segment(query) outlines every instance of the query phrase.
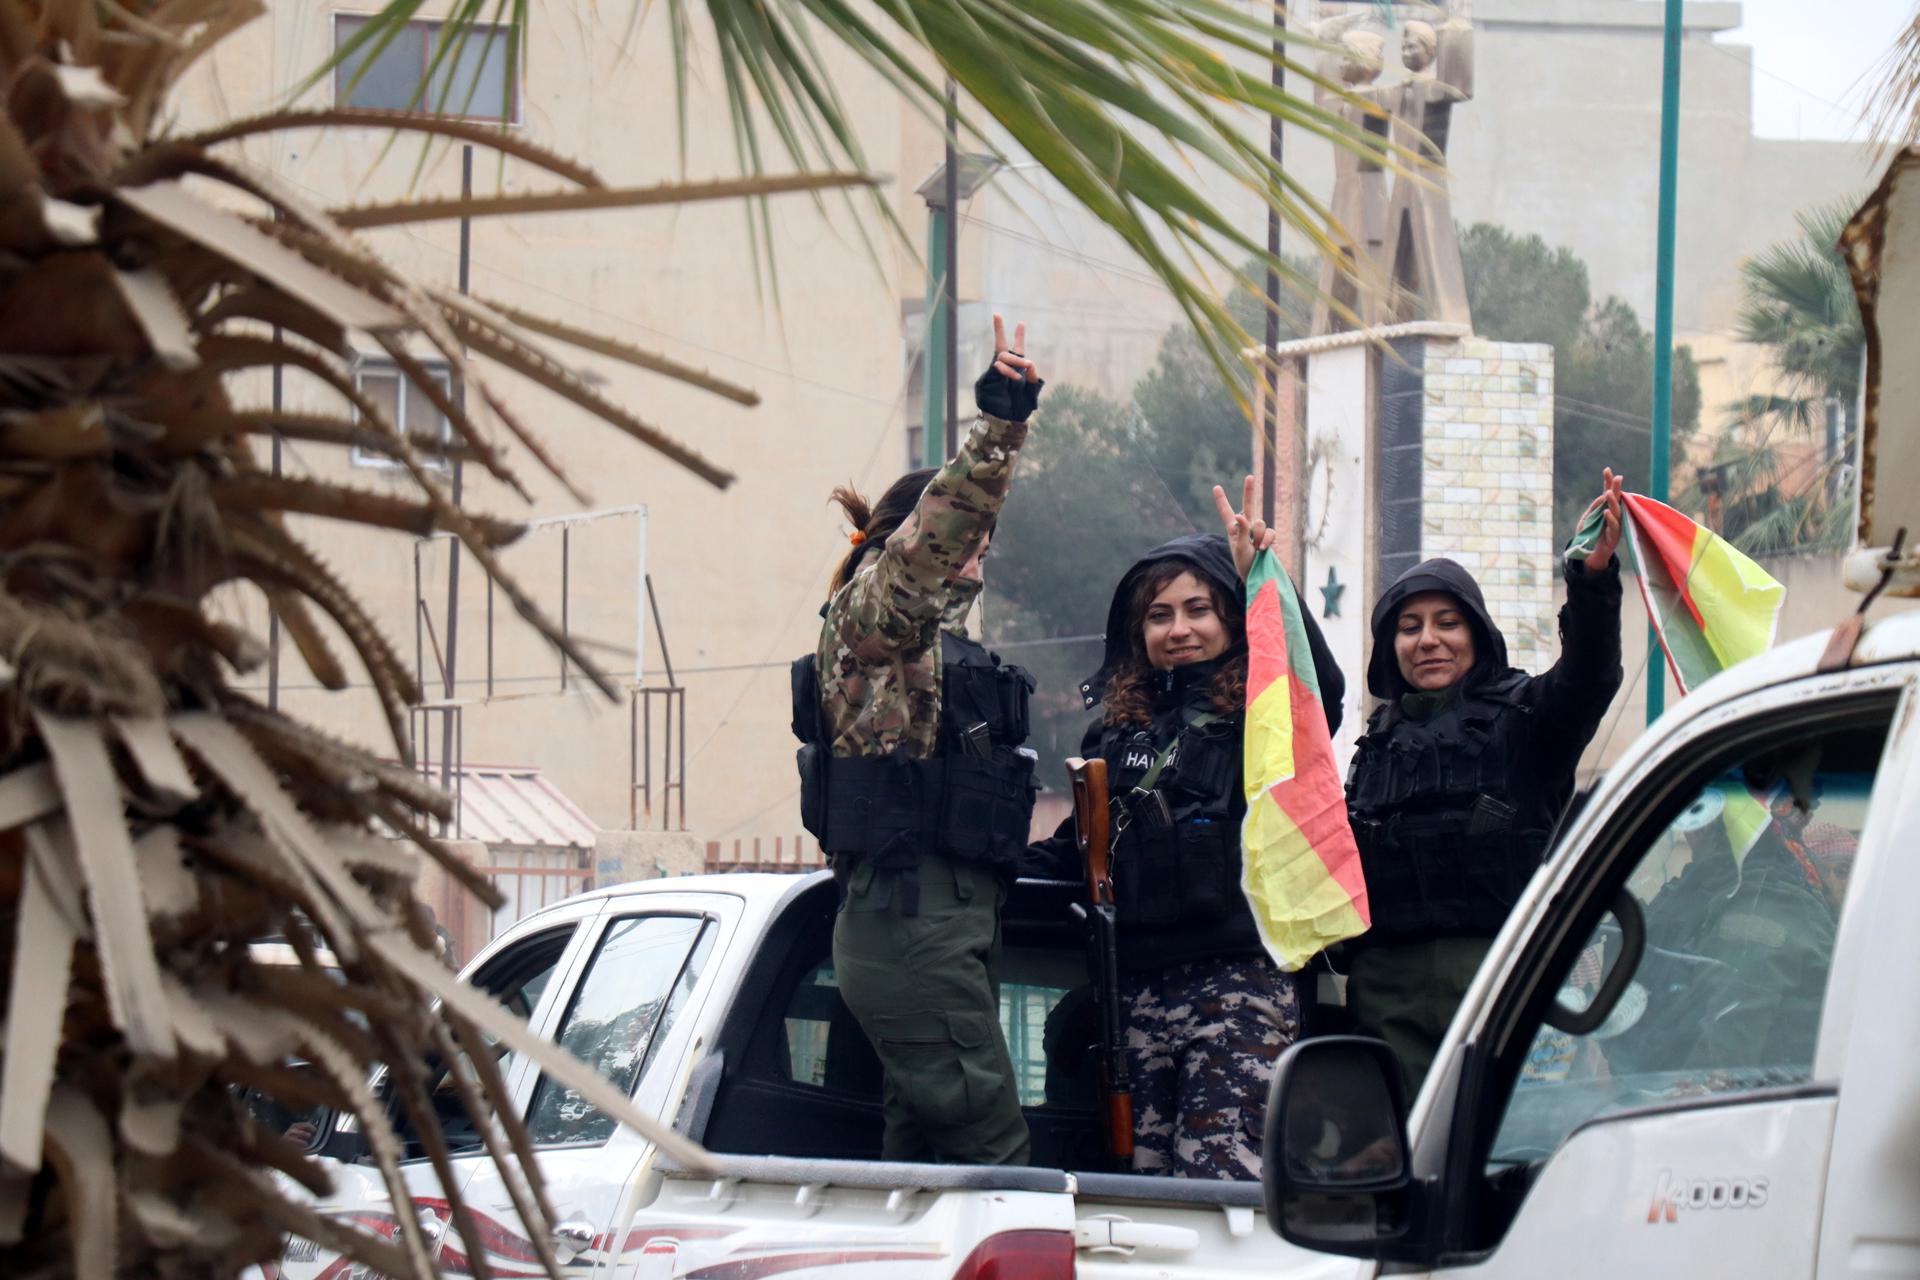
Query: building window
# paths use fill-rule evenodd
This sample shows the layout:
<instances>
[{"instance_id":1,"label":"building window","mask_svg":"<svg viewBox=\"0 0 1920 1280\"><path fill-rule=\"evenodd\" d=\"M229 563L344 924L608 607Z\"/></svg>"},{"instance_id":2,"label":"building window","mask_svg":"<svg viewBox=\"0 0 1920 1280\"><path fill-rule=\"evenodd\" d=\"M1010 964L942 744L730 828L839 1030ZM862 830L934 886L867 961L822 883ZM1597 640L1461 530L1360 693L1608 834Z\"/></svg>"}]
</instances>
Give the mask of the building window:
<instances>
[{"instance_id":1,"label":"building window","mask_svg":"<svg viewBox=\"0 0 1920 1280\"><path fill-rule=\"evenodd\" d=\"M438 113L471 119L518 122L519 98L513 33L509 27L476 24L463 39L441 51L442 22L417 21L409 23L376 52L377 39L342 59L335 70L335 97L337 105L358 108ZM342 49L370 20L365 16L335 15L334 49Z\"/></svg>"},{"instance_id":2,"label":"building window","mask_svg":"<svg viewBox=\"0 0 1920 1280\"><path fill-rule=\"evenodd\" d=\"M357 363L354 373L355 387L374 404L389 423L403 433L419 437L430 436L444 445L451 437L451 426L446 416L439 411L421 388L404 377L396 366L388 362L367 360ZM401 464L388 455L355 447L351 452L351 461L356 466L372 468L393 468ZM423 362L423 366L447 394L451 396L451 373L446 364ZM442 455L427 458L430 465L443 466L447 463Z\"/></svg>"}]
</instances>

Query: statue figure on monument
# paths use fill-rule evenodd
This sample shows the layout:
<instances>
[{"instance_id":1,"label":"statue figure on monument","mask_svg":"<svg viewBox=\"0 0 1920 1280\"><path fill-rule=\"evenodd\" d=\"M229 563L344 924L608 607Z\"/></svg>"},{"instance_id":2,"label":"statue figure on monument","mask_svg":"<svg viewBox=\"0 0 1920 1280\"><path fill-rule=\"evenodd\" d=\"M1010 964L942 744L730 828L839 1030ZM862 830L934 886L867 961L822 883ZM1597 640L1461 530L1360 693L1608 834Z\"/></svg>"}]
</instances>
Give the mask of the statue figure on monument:
<instances>
[{"instance_id":1,"label":"statue figure on monument","mask_svg":"<svg viewBox=\"0 0 1920 1280\"><path fill-rule=\"evenodd\" d=\"M1386 172L1380 163L1337 148L1331 210L1335 223L1350 238L1341 248L1344 263L1323 259L1311 332L1321 334L1358 327L1368 327L1381 322L1387 300L1389 200ZM1385 39L1376 31L1360 29L1360 24L1371 17L1370 4L1319 20L1306 28L1310 36L1339 50L1323 54L1314 68L1322 80L1340 85L1360 97L1378 102L1377 94L1367 91L1380 74ZM1317 105L1351 123L1385 137L1391 122L1320 84L1315 91Z\"/></svg>"},{"instance_id":2,"label":"statue figure on monument","mask_svg":"<svg viewBox=\"0 0 1920 1280\"><path fill-rule=\"evenodd\" d=\"M1470 326L1470 314L1451 205L1446 157L1452 110L1457 103L1471 99L1473 88L1471 0L1454 0L1448 10L1422 4L1423 18L1407 21L1402 30L1401 57L1410 77L1383 95L1394 120L1393 141L1429 161L1430 168L1397 176L1388 215L1387 275L1392 285L1392 305L1384 309L1386 322L1422 319Z\"/></svg>"},{"instance_id":3,"label":"statue figure on monument","mask_svg":"<svg viewBox=\"0 0 1920 1280\"><path fill-rule=\"evenodd\" d=\"M1316 90L1317 105L1390 140L1430 164L1395 176L1390 187L1384 166L1344 152L1336 156L1331 213L1350 239L1343 247L1344 264L1323 264L1312 332L1322 334L1419 318L1468 325L1470 321L1449 192L1446 153L1453 105L1471 98L1473 89L1471 0L1453 0L1447 8L1423 2L1395 6L1414 15L1400 25L1400 60L1409 75L1396 83L1376 86L1386 39L1377 31L1361 27L1375 18L1376 5L1349 6L1308 26L1308 34L1339 49L1322 57L1315 69L1322 77L1379 106L1385 114L1378 116L1323 86Z\"/></svg>"}]
</instances>

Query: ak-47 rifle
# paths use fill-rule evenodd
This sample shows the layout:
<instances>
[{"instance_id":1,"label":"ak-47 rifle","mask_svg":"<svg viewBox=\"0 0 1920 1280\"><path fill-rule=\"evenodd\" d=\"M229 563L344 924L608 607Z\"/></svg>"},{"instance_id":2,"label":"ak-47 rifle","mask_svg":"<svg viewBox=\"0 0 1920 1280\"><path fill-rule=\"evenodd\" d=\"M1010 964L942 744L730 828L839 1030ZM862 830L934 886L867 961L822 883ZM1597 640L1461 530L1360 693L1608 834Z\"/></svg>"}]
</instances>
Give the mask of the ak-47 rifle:
<instances>
[{"instance_id":1,"label":"ak-47 rifle","mask_svg":"<svg viewBox=\"0 0 1920 1280\"><path fill-rule=\"evenodd\" d=\"M1074 808L1077 846L1086 869L1090 900L1086 908L1074 903L1074 912L1089 922L1088 965L1099 1009L1101 1037L1098 1045L1109 1151L1116 1160L1131 1161L1134 1133L1130 1076L1126 1047L1126 1024L1118 985L1116 911L1110 868L1109 801L1105 760L1073 758L1066 761Z\"/></svg>"}]
</instances>

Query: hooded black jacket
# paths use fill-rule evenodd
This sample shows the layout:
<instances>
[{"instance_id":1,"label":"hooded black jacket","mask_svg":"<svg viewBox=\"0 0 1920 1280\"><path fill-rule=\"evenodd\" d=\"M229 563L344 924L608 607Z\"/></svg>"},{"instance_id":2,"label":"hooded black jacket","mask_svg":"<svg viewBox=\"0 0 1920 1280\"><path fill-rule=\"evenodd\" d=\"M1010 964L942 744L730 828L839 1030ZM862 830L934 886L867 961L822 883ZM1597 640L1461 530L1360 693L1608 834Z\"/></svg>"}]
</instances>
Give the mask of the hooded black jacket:
<instances>
[{"instance_id":1,"label":"hooded black jacket","mask_svg":"<svg viewBox=\"0 0 1920 1280\"><path fill-rule=\"evenodd\" d=\"M1531 676L1509 666L1506 645L1470 572L1451 560L1433 558L1407 571L1383 594L1370 619L1374 643L1367 674L1369 690L1382 700L1356 750L1346 790L1367 883L1373 928L1357 942L1364 946L1450 936L1489 936L1497 930L1538 863L1573 790L1578 763L1621 683L1620 622L1621 587L1617 559L1605 572L1588 574L1581 560L1566 565L1568 598L1560 613L1561 658L1543 675ZM1423 719L1410 714L1401 699L1410 691L1394 654L1394 634L1400 608L1409 597L1435 591L1448 593L1461 603L1474 635L1476 660L1451 703Z\"/></svg>"},{"instance_id":2,"label":"hooded black jacket","mask_svg":"<svg viewBox=\"0 0 1920 1280\"><path fill-rule=\"evenodd\" d=\"M1209 685L1220 664L1244 652L1244 641L1219 659L1156 674L1151 727L1108 730L1103 718L1095 720L1084 736L1080 754L1108 758L1110 786L1117 796L1140 776L1140 755L1155 757L1186 732L1170 782L1155 787L1166 793L1175 822L1174 836L1161 852L1175 864L1149 868L1141 850L1122 844L1115 860L1115 875L1120 894L1120 967L1126 972L1149 972L1187 961L1261 954L1262 948L1252 916L1239 887L1239 828L1245 809L1241 772L1241 711L1194 729L1195 716L1213 711ZM1104 661L1099 671L1080 685L1084 703L1091 709L1103 699L1110 679L1129 654L1128 606L1139 576L1166 559L1182 560L1234 602L1245 598L1226 539L1219 535L1187 535L1161 545L1136 562L1117 583L1106 626ZM1083 877L1070 817L1053 836L1029 848L1029 871L1066 880ZM1339 725L1345 681L1313 617L1303 609L1303 619L1331 730Z\"/></svg>"}]
</instances>

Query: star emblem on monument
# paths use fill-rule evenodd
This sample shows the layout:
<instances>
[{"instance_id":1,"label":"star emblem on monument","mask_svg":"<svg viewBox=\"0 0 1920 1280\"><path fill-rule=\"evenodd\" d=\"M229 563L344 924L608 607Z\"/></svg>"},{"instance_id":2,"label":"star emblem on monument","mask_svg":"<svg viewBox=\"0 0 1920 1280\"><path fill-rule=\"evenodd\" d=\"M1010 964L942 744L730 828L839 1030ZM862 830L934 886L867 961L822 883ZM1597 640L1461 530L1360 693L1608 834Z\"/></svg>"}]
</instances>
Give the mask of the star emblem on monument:
<instances>
[{"instance_id":1,"label":"star emblem on monument","mask_svg":"<svg viewBox=\"0 0 1920 1280\"><path fill-rule=\"evenodd\" d=\"M1341 616L1339 610L1341 597L1347 586L1337 580L1337 570L1330 566L1326 583L1319 589L1323 595L1323 606L1322 617L1332 618Z\"/></svg>"}]
</instances>

